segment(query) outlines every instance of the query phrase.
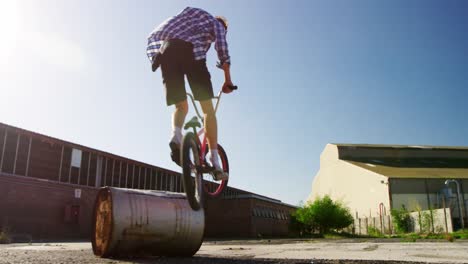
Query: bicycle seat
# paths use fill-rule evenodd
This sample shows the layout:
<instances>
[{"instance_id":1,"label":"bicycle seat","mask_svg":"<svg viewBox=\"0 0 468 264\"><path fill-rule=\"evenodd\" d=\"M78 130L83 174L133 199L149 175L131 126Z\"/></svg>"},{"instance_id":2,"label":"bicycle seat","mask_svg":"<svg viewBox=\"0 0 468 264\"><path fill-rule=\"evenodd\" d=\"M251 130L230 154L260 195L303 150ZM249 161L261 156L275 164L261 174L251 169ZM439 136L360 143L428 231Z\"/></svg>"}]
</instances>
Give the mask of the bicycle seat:
<instances>
[{"instance_id":1,"label":"bicycle seat","mask_svg":"<svg viewBox=\"0 0 468 264\"><path fill-rule=\"evenodd\" d=\"M190 128L194 128L194 129L198 127L199 128L201 128L201 123L199 122L197 117L195 116L184 125L184 129L186 130Z\"/></svg>"}]
</instances>

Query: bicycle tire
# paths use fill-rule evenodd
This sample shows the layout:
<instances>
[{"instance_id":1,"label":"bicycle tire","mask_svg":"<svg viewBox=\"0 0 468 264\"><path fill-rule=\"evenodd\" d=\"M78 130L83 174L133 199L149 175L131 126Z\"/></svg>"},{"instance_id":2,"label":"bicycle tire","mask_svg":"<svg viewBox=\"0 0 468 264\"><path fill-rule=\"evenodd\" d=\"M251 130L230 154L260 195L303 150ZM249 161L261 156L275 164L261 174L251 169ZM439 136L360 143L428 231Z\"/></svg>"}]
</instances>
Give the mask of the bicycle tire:
<instances>
[{"instance_id":1,"label":"bicycle tire","mask_svg":"<svg viewBox=\"0 0 468 264\"><path fill-rule=\"evenodd\" d=\"M182 146L181 158L181 162L183 174L183 184L185 193L190 206L193 210L197 211L202 207L203 199L202 174L197 171L197 167L200 166L199 146L196 135L191 132L184 135Z\"/></svg>"},{"instance_id":2,"label":"bicycle tire","mask_svg":"<svg viewBox=\"0 0 468 264\"><path fill-rule=\"evenodd\" d=\"M219 183L215 183L219 185L214 188L210 187L210 182L204 182L203 187L203 189L204 193L208 195L209 197L214 198L218 197L222 194L226 187L228 182L228 180L223 180ZM223 147L219 144L218 145L218 152L223 170L225 172L229 173L229 164L228 160L227 155ZM205 158L206 160L207 151L205 154ZM209 190L212 189L213 191Z\"/></svg>"}]
</instances>

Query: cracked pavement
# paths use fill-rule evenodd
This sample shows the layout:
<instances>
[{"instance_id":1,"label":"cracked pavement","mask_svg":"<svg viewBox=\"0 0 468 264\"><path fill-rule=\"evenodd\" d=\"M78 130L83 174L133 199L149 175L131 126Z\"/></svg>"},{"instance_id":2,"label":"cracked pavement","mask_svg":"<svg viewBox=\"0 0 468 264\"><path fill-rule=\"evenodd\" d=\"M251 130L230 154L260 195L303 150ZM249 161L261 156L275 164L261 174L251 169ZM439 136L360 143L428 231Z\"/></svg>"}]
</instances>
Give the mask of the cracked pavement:
<instances>
[{"instance_id":1,"label":"cracked pavement","mask_svg":"<svg viewBox=\"0 0 468 264\"><path fill-rule=\"evenodd\" d=\"M188 258L139 257L124 259L104 259L93 256L90 242L72 243L41 243L0 245L0 264L21 263L165 263L247 263L286 263L290 264L307 263L412 263L468 263L468 241L457 241L452 243L444 241L420 242L409 242L369 240L328 240L324 239L316 240L244 240L222 241L206 241L194 257Z\"/></svg>"}]
</instances>

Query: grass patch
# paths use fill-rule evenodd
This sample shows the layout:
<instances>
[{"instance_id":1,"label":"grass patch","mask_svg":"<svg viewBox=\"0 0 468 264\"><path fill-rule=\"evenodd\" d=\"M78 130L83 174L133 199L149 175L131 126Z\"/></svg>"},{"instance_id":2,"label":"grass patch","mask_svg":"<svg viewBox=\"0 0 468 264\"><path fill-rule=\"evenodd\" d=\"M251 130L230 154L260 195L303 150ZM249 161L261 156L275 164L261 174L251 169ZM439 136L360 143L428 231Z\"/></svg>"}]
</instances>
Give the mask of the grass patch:
<instances>
[{"instance_id":1,"label":"grass patch","mask_svg":"<svg viewBox=\"0 0 468 264\"><path fill-rule=\"evenodd\" d=\"M288 238L295 239L311 239L320 238L324 238L324 236L323 234L313 233L312 234L308 233L304 234L300 234L294 233L295 234L290 234L286 237Z\"/></svg>"},{"instance_id":2,"label":"grass patch","mask_svg":"<svg viewBox=\"0 0 468 264\"><path fill-rule=\"evenodd\" d=\"M334 239L357 238L368 238L397 239L401 239L402 242L415 242L418 240L426 240L430 239L437 240L446 240L452 242L457 239L468 239L468 229L462 230L452 233L447 234L443 233L410 233L402 234L404 233L388 235L383 234L376 229L369 229L369 235L363 235L351 234L344 232L334 232L325 234L323 238Z\"/></svg>"},{"instance_id":3,"label":"grass patch","mask_svg":"<svg viewBox=\"0 0 468 264\"><path fill-rule=\"evenodd\" d=\"M341 232L332 231L324 235L323 238L332 239L337 239L356 238L376 238L373 236L367 235L363 235L348 233L343 231Z\"/></svg>"},{"instance_id":4,"label":"grass patch","mask_svg":"<svg viewBox=\"0 0 468 264\"><path fill-rule=\"evenodd\" d=\"M468 239L468 229L461 229L463 230L459 230L453 233L452 234L454 238L459 239Z\"/></svg>"},{"instance_id":5,"label":"grass patch","mask_svg":"<svg viewBox=\"0 0 468 264\"><path fill-rule=\"evenodd\" d=\"M459 230L455 232L446 234L447 233L402 233L387 235L388 234L383 234L377 229L373 228L369 228L369 235L350 234L352 233L332 231L325 234L323 236L318 234L309 234L299 237L302 238L308 238L312 239L316 238L337 239L362 238L367 238L371 239L375 238L386 239L401 239L402 242L415 242L419 240L445 240L451 242L460 239L464 239L468 240L468 229ZM297 235L295 238L299 238Z\"/></svg>"},{"instance_id":6,"label":"grass patch","mask_svg":"<svg viewBox=\"0 0 468 264\"><path fill-rule=\"evenodd\" d=\"M401 234L402 243L403 242L415 242L419 239L421 239L421 234L413 233L409 233L407 234Z\"/></svg>"},{"instance_id":7,"label":"grass patch","mask_svg":"<svg viewBox=\"0 0 468 264\"><path fill-rule=\"evenodd\" d=\"M323 238L330 239L336 239L351 238L350 236L340 233L328 233L323 235Z\"/></svg>"},{"instance_id":8,"label":"grass patch","mask_svg":"<svg viewBox=\"0 0 468 264\"><path fill-rule=\"evenodd\" d=\"M383 234L382 233L379 229L378 229L374 227L368 227L368 232L369 236L377 238L383 238L387 236Z\"/></svg>"}]
</instances>

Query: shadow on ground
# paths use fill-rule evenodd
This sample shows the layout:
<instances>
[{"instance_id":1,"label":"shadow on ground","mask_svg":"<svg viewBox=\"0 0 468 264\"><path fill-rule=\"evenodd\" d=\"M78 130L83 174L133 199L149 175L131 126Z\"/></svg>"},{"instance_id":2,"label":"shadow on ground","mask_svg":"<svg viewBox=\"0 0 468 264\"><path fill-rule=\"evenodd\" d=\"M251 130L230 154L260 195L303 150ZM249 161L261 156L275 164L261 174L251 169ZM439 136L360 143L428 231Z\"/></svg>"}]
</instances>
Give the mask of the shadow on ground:
<instances>
[{"instance_id":1,"label":"shadow on ground","mask_svg":"<svg viewBox=\"0 0 468 264\"><path fill-rule=\"evenodd\" d=\"M380 264L394 264L423 263L421 262L390 261L368 260L324 260L312 259L306 260L284 259L262 259L240 258L217 258L201 256L197 256L190 258L172 258L154 257L130 259L125 259L124 261L135 263L147 264L151 263L170 264L182 263L193 264L242 264L311 264L369 264L373 263Z\"/></svg>"}]
</instances>

